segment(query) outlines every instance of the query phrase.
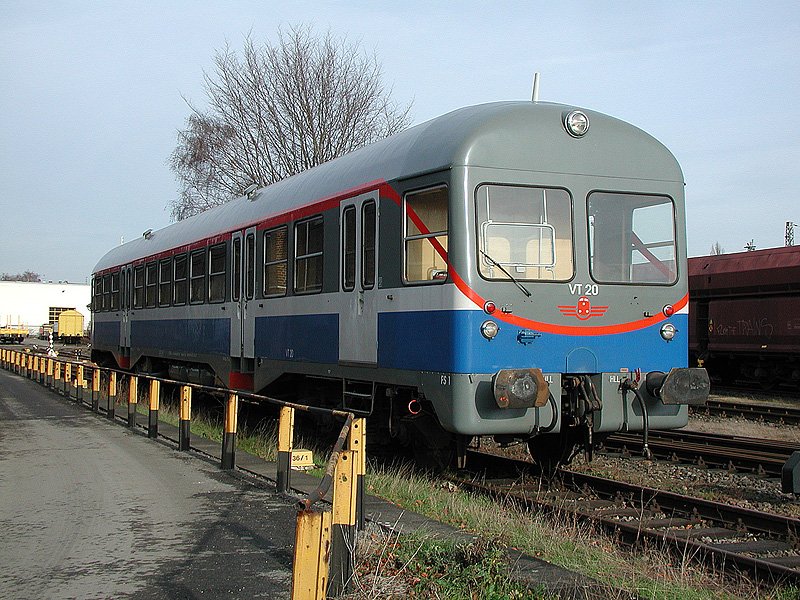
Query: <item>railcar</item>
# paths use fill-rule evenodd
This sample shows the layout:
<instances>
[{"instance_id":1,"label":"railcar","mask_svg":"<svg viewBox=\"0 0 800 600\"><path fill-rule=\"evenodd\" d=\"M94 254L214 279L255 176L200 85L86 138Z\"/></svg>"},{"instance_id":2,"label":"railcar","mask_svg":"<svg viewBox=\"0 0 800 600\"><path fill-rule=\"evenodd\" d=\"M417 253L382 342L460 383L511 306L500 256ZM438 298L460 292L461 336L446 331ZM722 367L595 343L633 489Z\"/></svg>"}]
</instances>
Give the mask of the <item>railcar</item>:
<instances>
[{"instance_id":1,"label":"railcar","mask_svg":"<svg viewBox=\"0 0 800 600\"><path fill-rule=\"evenodd\" d=\"M709 387L705 370L687 367L687 296L684 185L679 163L661 143L632 125L597 112L559 104L532 102L500 102L460 109L188 219L143 236L108 252L93 269L93 360L150 372L168 371L174 379L213 382L311 403L327 403L368 415L372 441L396 439L412 445L420 456L464 458L466 445L473 436L494 436L500 443L527 442L535 459L545 462L567 461L578 448L590 449L594 438L614 431L681 427L688 422L688 404L704 402Z\"/></svg>"},{"instance_id":2,"label":"railcar","mask_svg":"<svg viewBox=\"0 0 800 600\"><path fill-rule=\"evenodd\" d=\"M726 384L742 381L768 388L778 385L797 386L800 382L800 246L785 247L694 258L689 259L689 284L691 297L690 352L693 361L701 361L715 380Z\"/></svg>"}]
</instances>

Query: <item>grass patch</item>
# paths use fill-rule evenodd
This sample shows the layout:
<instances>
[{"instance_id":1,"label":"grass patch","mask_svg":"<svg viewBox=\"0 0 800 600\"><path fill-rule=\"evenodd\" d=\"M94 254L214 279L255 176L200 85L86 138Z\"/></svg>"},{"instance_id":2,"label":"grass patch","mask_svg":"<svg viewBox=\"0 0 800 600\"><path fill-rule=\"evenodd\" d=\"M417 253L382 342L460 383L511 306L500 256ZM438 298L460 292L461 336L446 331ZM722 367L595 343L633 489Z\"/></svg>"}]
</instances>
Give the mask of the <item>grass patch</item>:
<instances>
[{"instance_id":1,"label":"grass patch","mask_svg":"<svg viewBox=\"0 0 800 600\"><path fill-rule=\"evenodd\" d=\"M388 533L376 527L370 527L359 536L353 598L443 598L485 600L535 600L551 598L539 589L532 590L512 579L508 563L502 548L492 541L481 539L466 545L444 540L429 540L420 532L401 536L394 533Z\"/></svg>"}]
</instances>

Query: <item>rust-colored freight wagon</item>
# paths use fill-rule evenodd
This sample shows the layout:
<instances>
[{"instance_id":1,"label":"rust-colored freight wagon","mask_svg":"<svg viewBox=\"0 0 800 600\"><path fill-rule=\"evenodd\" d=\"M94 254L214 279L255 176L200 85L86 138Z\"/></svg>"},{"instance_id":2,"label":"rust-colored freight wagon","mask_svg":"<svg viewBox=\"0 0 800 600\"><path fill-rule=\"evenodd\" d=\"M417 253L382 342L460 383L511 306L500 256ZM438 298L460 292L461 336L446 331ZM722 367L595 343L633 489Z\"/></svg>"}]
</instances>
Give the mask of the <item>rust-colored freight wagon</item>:
<instances>
[{"instance_id":1,"label":"rust-colored freight wagon","mask_svg":"<svg viewBox=\"0 0 800 600\"><path fill-rule=\"evenodd\" d=\"M800 383L800 247L794 246L748 252L689 258L690 320L690 361L701 360L715 379L725 382L744 380L758 382L765 386Z\"/></svg>"}]
</instances>

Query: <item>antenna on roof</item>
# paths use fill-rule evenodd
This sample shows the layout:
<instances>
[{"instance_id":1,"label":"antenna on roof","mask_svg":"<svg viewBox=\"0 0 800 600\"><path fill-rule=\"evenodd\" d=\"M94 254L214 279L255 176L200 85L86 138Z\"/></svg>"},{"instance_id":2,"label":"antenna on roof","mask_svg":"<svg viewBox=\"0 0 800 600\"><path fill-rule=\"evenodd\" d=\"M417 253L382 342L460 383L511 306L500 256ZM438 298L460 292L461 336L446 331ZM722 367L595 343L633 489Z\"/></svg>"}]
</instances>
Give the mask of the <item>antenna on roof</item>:
<instances>
[{"instance_id":1,"label":"antenna on roof","mask_svg":"<svg viewBox=\"0 0 800 600\"><path fill-rule=\"evenodd\" d=\"M532 92L532 99L531 97L532 102L539 102L539 82L540 76L539 72L535 72L534 74Z\"/></svg>"},{"instance_id":2,"label":"antenna on roof","mask_svg":"<svg viewBox=\"0 0 800 600\"><path fill-rule=\"evenodd\" d=\"M243 195L245 195L248 199L253 200L255 196L255 194L258 189L258 185L256 183L252 183L246 187L243 191Z\"/></svg>"}]
</instances>

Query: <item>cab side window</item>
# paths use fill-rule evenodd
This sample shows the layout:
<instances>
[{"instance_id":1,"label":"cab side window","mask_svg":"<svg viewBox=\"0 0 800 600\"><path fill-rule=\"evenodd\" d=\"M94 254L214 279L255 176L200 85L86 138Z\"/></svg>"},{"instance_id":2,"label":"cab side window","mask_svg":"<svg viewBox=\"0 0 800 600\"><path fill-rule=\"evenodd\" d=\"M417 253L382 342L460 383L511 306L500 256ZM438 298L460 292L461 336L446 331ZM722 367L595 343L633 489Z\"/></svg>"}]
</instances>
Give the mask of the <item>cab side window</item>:
<instances>
[{"instance_id":1,"label":"cab side window","mask_svg":"<svg viewBox=\"0 0 800 600\"><path fill-rule=\"evenodd\" d=\"M404 200L405 223L404 232L404 261L405 265L404 278L407 283L425 283L444 282L447 278L447 266L446 261L448 241L448 191L446 187L439 187L406 194Z\"/></svg>"}]
</instances>

